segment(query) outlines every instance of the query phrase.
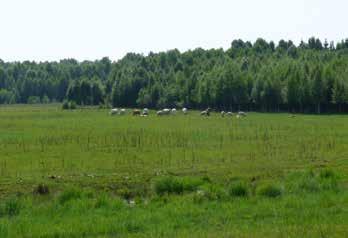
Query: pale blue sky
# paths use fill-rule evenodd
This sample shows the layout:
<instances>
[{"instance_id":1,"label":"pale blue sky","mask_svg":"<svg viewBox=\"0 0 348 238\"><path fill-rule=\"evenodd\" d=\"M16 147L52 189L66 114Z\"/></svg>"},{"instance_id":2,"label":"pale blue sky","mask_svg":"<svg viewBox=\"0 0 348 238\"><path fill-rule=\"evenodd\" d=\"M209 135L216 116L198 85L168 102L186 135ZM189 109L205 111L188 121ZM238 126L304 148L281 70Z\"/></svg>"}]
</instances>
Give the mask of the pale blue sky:
<instances>
[{"instance_id":1,"label":"pale blue sky","mask_svg":"<svg viewBox=\"0 0 348 238\"><path fill-rule=\"evenodd\" d=\"M239 38L252 41L259 37L278 42L281 38L290 39L297 43L302 39L306 40L311 36L337 41L348 37L348 0L342 0L226 0L87 0L0 0L0 58L7 61L22 60L50 61L65 58L75 58L79 60L92 60L106 56L113 60L121 58L128 52L142 53L146 54L150 51L156 52L176 48L182 51L199 47L208 48L228 48L232 40Z\"/></svg>"}]
</instances>

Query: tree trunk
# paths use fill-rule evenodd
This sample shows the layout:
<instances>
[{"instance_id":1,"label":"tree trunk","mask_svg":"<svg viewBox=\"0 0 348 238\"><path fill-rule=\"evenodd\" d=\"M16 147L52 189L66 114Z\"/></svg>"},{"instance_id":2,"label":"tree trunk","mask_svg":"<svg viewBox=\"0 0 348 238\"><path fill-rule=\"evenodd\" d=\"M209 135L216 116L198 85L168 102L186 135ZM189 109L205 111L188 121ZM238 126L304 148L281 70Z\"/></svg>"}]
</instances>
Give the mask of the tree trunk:
<instances>
[{"instance_id":1,"label":"tree trunk","mask_svg":"<svg viewBox=\"0 0 348 238\"><path fill-rule=\"evenodd\" d=\"M318 103L317 106L317 114L320 114L321 113L320 108L320 103Z\"/></svg>"}]
</instances>

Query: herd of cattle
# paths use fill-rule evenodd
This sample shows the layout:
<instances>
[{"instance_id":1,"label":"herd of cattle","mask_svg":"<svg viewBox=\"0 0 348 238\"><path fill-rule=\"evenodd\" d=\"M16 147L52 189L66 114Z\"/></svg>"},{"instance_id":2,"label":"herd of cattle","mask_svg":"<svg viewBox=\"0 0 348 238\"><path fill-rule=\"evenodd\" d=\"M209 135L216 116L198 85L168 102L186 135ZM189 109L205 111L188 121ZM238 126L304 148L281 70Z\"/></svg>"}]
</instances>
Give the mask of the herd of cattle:
<instances>
[{"instance_id":1,"label":"herd of cattle","mask_svg":"<svg viewBox=\"0 0 348 238\"><path fill-rule=\"evenodd\" d=\"M176 107L171 109L166 108L156 112L157 116L172 115L176 115L177 113ZM140 116L144 117L149 116L149 110L148 108L144 108L143 110L136 109L132 110L132 115L135 116ZM125 115L126 113L126 109L122 109L114 108L110 110L110 115ZM212 111L210 107L205 110L200 112L200 115L209 117L210 116ZM220 112L221 116L224 117L226 116L231 117L235 115L235 114L229 111L228 112L222 111ZM239 111L236 115L237 118L244 117L248 116L245 112ZM188 109L186 108L182 108L182 110L181 110L184 115L188 115Z\"/></svg>"}]
</instances>

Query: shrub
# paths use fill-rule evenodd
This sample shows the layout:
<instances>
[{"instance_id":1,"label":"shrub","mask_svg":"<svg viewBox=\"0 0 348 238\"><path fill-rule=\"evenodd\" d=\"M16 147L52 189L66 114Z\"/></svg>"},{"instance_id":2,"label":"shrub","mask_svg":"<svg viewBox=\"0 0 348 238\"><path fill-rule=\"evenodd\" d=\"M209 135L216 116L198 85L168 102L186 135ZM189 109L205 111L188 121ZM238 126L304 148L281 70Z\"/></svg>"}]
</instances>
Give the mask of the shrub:
<instances>
[{"instance_id":1,"label":"shrub","mask_svg":"<svg viewBox=\"0 0 348 238\"><path fill-rule=\"evenodd\" d=\"M160 179L155 182L155 190L158 195L168 194L173 193L178 194L182 194L184 190L184 188L183 183L176 178L172 177L165 177Z\"/></svg>"},{"instance_id":2,"label":"shrub","mask_svg":"<svg viewBox=\"0 0 348 238\"><path fill-rule=\"evenodd\" d=\"M43 184L39 184L34 190L34 194L43 195L49 194L49 189L47 185Z\"/></svg>"},{"instance_id":3,"label":"shrub","mask_svg":"<svg viewBox=\"0 0 348 238\"><path fill-rule=\"evenodd\" d=\"M30 104L39 104L40 102L40 97L36 96L31 96L27 99L27 103Z\"/></svg>"},{"instance_id":4,"label":"shrub","mask_svg":"<svg viewBox=\"0 0 348 238\"><path fill-rule=\"evenodd\" d=\"M263 185L257 188L257 194L261 196L269 197L273 198L278 197L282 194L281 188L275 185L271 184L266 184L268 185Z\"/></svg>"},{"instance_id":5,"label":"shrub","mask_svg":"<svg viewBox=\"0 0 348 238\"><path fill-rule=\"evenodd\" d=\"M46 95L44 95L41 100L41 102L44 104L46 104L50 103L50 100L48 96Z\"/></svg>"},{"instance_id":6,"label":"shrub","mask_svg":"<svg viewBox=\"0 0 348 238\"><path fill-rule=\"evenodd\" d=\"M64 100L62 105L62 109L65 110L73 110L77 108L77 106L75 102L74 101L70 101Z\"/></svg>"},{"instance_id":7,"label":"shrub","mask_svg":"<svg viewBox=\"0 0 348 238\"><path fill-rule=\"evenodd\" d=\"M59 196L58 199L60 204L64 204L69 201L71 200L80 199L82 197L82 193L81 191L74 188L71 188L67 190L62 192Z\"/></svg>"},{"instance_id":8,"label":"shrub","mask_svg":"<svg viewBox=\"0 0 348 238\"><path fill-rule=\"evenodd\" d=\"M64 100L62 105L62 109L64 110L68 110L69 108L69 102L65 100Z\"/></svg>"},{"instance_id":9,"label":"shrub","mask_svg":"<svg viewBox=\"0 0 348 238\"><path fill-rule=\"evenodd\" d=\"M72 110L76 109L77 107L76 103L74 101L70 101L69 104L69 109Z\"/></svg>"},{"instance_id":10,"label":"shrub","mask_svg":"<svg viewBox=\"0 0 348 238\"><path fill-rule=\"evenodd\" d=\"M319 172L319 176L321 179L325 179L334 178L336 177L335 173L332 170L328 169L324 169Z\"/></svg>"},{"instance_id":11,"label":"shrub","mask_svg":"<svg viewBox=\"0 0 348 238\"><path fill-rule=\"evenodd\" d=\"M229 195L233 197L244 197L248 196L248 188L246 184L240 182L238 183L232 184L229 189Z\"/></svg>"}]
</instances>

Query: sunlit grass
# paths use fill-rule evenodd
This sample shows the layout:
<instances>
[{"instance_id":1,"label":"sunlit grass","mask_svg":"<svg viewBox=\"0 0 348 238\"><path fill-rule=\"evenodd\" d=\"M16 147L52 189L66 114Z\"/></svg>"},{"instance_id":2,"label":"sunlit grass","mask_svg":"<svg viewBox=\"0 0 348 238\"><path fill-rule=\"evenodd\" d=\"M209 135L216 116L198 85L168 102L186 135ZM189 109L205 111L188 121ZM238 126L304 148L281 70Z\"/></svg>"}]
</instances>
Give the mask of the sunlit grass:
<instances>
[{"instance_id":1,"label":"sunlit grass","mask_svg":"<svg viewBox=\"0 0 348 238\"><path fill-rule=\"evenodd\" d=\"M113 237L117 236L156 237L170 236L185 237L229 237L240 236L277 237L281 236L298 237L343 237L347 235L347 210L348 198L346 193L348 177L348 117L340 115L298 115L249 113L246 118L221 118L217 112L209 118L199 116L198 112L192 111L186 116L182 115L157 117L153 111L149 117L109 116L108 111L92 108L69 111L62 111L59 105L35 106L19 105L0 107L0 229L0 237Z\"/></svg>"}]
</instances>

